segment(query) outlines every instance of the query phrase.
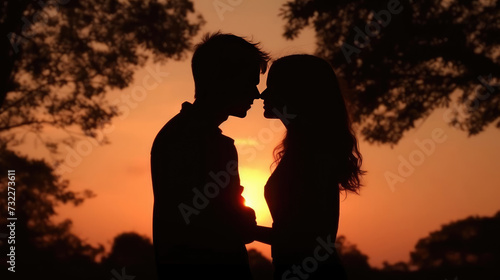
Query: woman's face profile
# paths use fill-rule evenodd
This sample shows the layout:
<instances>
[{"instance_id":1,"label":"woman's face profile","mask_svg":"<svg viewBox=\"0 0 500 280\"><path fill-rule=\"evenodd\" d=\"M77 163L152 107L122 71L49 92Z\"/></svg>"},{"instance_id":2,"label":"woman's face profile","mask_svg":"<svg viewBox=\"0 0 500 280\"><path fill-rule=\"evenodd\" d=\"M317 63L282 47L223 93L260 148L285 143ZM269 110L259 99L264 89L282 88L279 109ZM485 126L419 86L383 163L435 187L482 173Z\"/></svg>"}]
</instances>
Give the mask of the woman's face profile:
<instances>
[{"instance_id":1,"label":"woman's face profile","mask_svg":"<svg viewBox=\"0 0 500 280\"><path fill-rule=\"evenodd\" d=\"M264 117L272 119L278 118L279 113L285 112L285 107L286 105L283 98L287 91L284 83L282 78L281 80L279 73L276 73L276 71L273 71L273 67L271 65L267 79L266 84L267 88L261 93L261 97L264 101Z\"/></svg>"}]
</instances>

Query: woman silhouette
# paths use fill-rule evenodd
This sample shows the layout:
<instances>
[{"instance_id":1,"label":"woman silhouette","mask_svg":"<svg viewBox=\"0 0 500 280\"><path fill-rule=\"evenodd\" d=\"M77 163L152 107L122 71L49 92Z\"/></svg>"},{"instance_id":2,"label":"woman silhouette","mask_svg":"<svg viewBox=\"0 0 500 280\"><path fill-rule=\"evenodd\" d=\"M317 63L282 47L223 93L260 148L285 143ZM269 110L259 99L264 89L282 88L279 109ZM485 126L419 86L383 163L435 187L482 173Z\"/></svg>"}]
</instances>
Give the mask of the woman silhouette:
<instances>
[{"instance_id":1,"label":"woman silhouette","mask_svg":"<svg viewBox=\"0 0 500 280\"><path fill-rule=\"evenodd\" d=\"M335 249L335 241L338 228L340 191L351 191L356 193L360 187L360 178L365 172L360 169L362 159L335 73L330 65L323 59L310 55L291 55L279 59L273 63L269 71L266 90L262 94L266 118L279 118L287 128L286 135L281 144L275 148L275 161L276 167L265 187L265 197L273 219L273 228L258 227L256 240L271 244L272 255L275 269L274 279L345 279L346 275Z\"/></svg>"}]
</instances>

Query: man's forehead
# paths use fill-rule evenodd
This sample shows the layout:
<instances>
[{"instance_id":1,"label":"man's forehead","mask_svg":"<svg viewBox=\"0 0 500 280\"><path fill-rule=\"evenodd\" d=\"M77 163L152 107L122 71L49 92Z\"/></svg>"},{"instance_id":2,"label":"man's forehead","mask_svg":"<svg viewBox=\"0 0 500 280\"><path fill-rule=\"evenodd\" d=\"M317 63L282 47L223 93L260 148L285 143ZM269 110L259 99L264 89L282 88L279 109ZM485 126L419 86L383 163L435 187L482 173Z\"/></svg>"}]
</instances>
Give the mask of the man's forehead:
<instances>
[{"instance_id":1,"label":"man's forehead","mask_svg":"<svg viewBox=\"0 0 500 280\"><path fill-rule=\"evenodd\" d=\"M252 79L253 80L260 80L260 67L258 64L252 63L254 64L246 63L242 63L238 65L238 69L234 69L237 74L238 72L240 76L246 76Z\"/></svg>"}]
</instances>

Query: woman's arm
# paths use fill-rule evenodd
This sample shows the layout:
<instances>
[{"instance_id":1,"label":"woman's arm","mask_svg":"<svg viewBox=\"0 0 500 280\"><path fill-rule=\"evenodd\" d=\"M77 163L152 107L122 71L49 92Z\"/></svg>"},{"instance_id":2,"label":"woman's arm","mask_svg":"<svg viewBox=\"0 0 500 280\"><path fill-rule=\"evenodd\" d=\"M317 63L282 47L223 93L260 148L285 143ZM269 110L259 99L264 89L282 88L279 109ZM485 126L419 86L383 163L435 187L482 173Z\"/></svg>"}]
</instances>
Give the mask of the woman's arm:
<instances>
[{"instance_id":1,"label":"woman's arm","mask_svg":"<svg viewBox=\"0 0 500 280\"><path fill-rule=\"evenodd\" d=\"M257 241L271 245L272 241L272 228L260 226L257 226L256 229L255 236L255 240Z\"/></svg>"}]
</instances>

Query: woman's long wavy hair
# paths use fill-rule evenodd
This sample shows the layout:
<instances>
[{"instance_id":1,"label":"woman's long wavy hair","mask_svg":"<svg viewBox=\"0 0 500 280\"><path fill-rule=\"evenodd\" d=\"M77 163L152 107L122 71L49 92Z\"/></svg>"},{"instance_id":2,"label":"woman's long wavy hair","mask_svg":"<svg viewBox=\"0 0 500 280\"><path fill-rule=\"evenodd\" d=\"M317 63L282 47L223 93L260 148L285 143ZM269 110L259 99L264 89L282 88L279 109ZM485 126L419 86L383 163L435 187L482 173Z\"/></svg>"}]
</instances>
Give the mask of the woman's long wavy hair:
<instances>
[{"instance_id":1,"label":"woman's long wavy hair","mask_svg":"<svg viewBox=\"0 0 500 280\"><path fill-rule=\"evenodd\" d=\"M366 171L361 170L362 156L358 147L358 142L354 133L344 99L341 92L338 80L331 65L326 61L318 57L304 54L287 56L276 60L272 65L269 72L269 76L275 79L276 84L280 85L280 98L288 112L296 114L295 118L289 120L286 134L282 142L273 151L276 165L286 153L292 150L297 150L308 159L312 160L320 166L319 170L324 170L328 175L336 180L340 191L349 191L357 193L362 185L360 178Z\"/></svg>"}]
</instances>

